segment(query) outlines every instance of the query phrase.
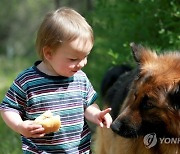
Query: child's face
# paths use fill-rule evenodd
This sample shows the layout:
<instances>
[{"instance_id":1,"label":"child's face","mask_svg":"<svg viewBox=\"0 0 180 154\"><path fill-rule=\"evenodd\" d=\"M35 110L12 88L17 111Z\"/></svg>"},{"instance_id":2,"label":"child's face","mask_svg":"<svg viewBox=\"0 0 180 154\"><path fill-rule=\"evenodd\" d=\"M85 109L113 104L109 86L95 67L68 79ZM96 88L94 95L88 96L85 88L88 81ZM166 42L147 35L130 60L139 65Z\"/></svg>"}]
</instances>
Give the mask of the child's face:
<instances>
[{"instance_id":1,"label":"child's face","mask_svg":"<svg viewBox=\"0 0 180 154\"><path fill-rule=\"evenodd\" d=\"M91 50L93 45L92 44L90 41L85 41L80 39L76 39L75 41L69 42L64 43L52 53L51 54L47 60L53 69L49 71L53 71L54 74L68 77L73 76L76 72L84 67L87 63L87 57Z\"/></svg>"}]
</instances>

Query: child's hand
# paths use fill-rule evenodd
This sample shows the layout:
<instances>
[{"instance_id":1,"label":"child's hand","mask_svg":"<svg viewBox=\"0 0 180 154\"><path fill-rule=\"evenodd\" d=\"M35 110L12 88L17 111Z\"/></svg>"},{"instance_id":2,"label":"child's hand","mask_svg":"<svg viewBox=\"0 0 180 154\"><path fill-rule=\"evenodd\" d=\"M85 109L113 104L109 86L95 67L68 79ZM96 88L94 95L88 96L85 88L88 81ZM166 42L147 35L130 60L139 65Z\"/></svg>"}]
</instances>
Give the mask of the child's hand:
<instances>
[{"instance_id":1,"label":"child's hand","mask_svg":"<svg viewBox=\"0 0 180 154\"><path fill-rule=\"evenodd\" d=\"M102 111L101 111L96 103L95 103L91 105L86 108L85 113L85 118L90 121L100 126L100 127L104 127L104 125L108 128L110 128L111 122L112 124L112 119L110 114L109 113L111 110L111 108L108 108Z\"/></svg>"},{"instance_id":2,"label":"child's hand","mask_svg":"<svg viewBox=\"0 0 180 154\"><path fill-rule=\"evenodd\" d=\"M100 127L104 127L104 125L108 128L110 128L110 126L112 122L112 118L110 114L109 113L111 110L111 108L108 108L100 112L98 118Z\"/></svg>"},{"instance_id":3,"label":"child's hand","mask_svg":"<svg viewBox=\"0 0 180 154\"><path fill-rule=\"evenodd\" d=\"M43 125L35 124L34 121L26 120L27 121L23 121L18 124L18 127L19 133L28 138L36 138L43 137L45 135L44 130L45 129L41 126Z\"/></svg>"}]
</instances>

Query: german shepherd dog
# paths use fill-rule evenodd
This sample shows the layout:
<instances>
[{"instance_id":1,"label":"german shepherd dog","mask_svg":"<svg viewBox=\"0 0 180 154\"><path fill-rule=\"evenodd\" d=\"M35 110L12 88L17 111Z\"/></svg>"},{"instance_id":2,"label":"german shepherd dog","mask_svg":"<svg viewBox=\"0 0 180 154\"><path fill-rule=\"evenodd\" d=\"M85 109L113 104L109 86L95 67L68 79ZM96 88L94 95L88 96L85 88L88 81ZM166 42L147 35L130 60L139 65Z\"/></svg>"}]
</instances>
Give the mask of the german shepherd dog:
<instances>
[{"instance_id":1,"label":"german shepherd dog","mask_svg":"<svg viewBox=\"0 0 180 154\"><path fill-rule=\"evenodd\" d=\"M103 100L104 108L110 107L112 108L111 115L113 119L113 122L110 129L98 127L95 134L95 154L180 154L180 53L176 52L167 52L162 54L158 54L150 49L142 46L131 43L132 52L135 60L137 63L137 67L131 70L129 67L127 73L124 69L124 66L118 68L121 70L119 76L113 84L112 79L110 86L104 79L104 83L107 90L103 94ZM107 74L106 78L112 78L110 77L114 70L110 70Z\"/></svg>"}]
</instances>

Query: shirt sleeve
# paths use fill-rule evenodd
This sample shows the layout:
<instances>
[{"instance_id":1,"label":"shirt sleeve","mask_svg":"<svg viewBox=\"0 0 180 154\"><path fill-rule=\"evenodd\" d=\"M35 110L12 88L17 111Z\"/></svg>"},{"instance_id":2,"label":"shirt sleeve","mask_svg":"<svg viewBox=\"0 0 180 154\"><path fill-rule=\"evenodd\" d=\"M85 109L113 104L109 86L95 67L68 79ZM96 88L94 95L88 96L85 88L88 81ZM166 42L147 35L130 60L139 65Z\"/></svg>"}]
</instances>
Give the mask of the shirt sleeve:
<instances>
[{"instance_id":1,"label":"shirt sleeve","mask_svg":"<svg viewBox=\"0 0 180 154\"><path fill-rule=\"evenodd\" d=\"M21 114L23 114L25 106L26 99L25 95L26 96L25 92L24 92L19 83L15 81L17 80L15 80L9 89L4 98L1 104L0 105L0 110L11 110L17 112Z\"/></svg>"},{"instance_id":2,"label":"shirt sleeve","mask_svg":"<svg viewBox=\"0 0 180 154\"><path fill-rule=\"evenodd\" d=\"M98 96L96 91L94 89L91 83L87 77L86 86L86 98L84 106L86 108L89 106L94 103L97 98L97 96Z\"/></svg>"}]
</instances>

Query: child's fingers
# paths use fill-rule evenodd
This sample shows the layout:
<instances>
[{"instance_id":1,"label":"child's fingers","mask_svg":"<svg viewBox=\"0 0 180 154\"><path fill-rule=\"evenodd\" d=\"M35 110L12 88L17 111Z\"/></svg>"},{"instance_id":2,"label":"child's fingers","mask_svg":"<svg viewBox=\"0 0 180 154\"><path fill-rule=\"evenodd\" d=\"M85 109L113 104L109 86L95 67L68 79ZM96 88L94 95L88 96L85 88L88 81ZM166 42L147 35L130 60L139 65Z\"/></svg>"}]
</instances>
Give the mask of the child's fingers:
<instances>
[{"instance_id":1,"label":"child's fingers","mask_svg":"<svg viewBox=\"0 0 180 154\"><path fill-rule=\"evenodd\" d=\"M30 137L35 138L40 138L44 136L46 134L44 133L40 133L38 134L32 134L32 136Z\"/></svg>"},{"instance_id":2,"label":"child's fingers","mask_svg":"<svg viewBox=\"0 0 180 154\"><path fill-rule=\"evenodd\" d=\"M102 129L104 125L101 121L99 124Z\"/></svg>"},{"instance_id":3,"label":"child's fingers","mask_svg":"<svg viewBox=\"0 0 180 154\"><path fill-rule=\"evenodd\" d=\"M112 118L109 113L111 110L111 108L108 108L104 110L103 109L101 117L103 118L103 125L104 125L108 128L110 128L111 122L112 124Z\"/></svg>"},{"instance_id":4,"label":"child's fingers","mask_svg":"<svg viewBox=\"0 0 180 154\"><path fill-rule=\"evenodd\" d=\"M112 110L110 109L112 108L108 108L106 109L102 111L101 110L100 116L103 117Z\"/></svg>"},{"instance_id":5,"label":"child's fingers","mask_svg":"<svg viewBox=\"0 0 180 154\"><path fill-rule=\"evenodd\" d=\"M31 129L31 134L34 135L35 134L39 134L44 133L44 130L46 130L42 127L36 129L32 130Z\"/></svg>"},{"instance_id":6,"label":"child's fingers","mask_svg":"<svg viewBox=\"0 0 180 154\"><path fill-rule=\"evenodd\" d=\"M104 125L108 128L110 128L111 122L112 124L112 119L110 115L109 116L105 116L105 118Z\"/></svg>"},{"instance_id":7,"label":"child's fingers","mask_svg":"<svg viewBox=\"0 0 180 154\"><path fill-rule=\"evenodd\" d=\"M43 128L42 125L33 123L29 123L27 127L28 130L31 131L41 128Z\"/></svg>"}]
</instances>

